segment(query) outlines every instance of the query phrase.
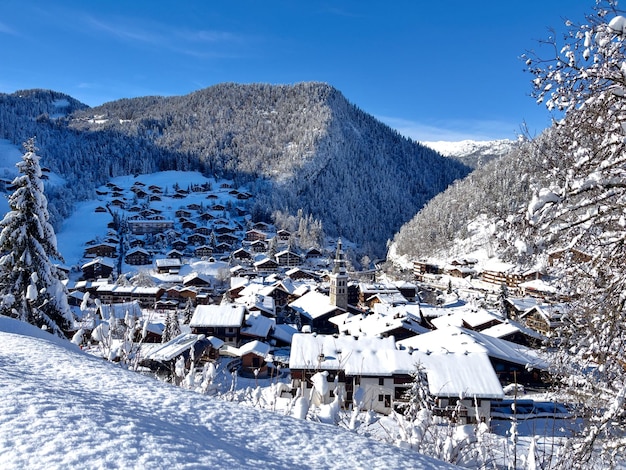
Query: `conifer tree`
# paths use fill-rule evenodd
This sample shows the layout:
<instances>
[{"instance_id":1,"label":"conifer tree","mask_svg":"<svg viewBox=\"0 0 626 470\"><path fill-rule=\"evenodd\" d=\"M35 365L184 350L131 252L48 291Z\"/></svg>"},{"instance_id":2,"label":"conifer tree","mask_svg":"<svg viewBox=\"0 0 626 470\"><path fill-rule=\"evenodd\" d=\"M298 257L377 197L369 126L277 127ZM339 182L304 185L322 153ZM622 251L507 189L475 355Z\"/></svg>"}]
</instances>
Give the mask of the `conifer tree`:
<instances>
[{"instance_id":1,"label":"conifer tree","mask_svg":"<svg viewBox=\"0 0 626 470\"><path fill-rule=\"evenodd\" d=\"M25 152L17 167L20 174L13 180L12 185L15 189L8 202L10 210L0 223L0 296L0 313L45 328L60 336L71 326L72 318L67 299L67 290L61 281L60 274L52 260L62 261L62 257L57 248L55 233L49 221L49 215L41 177L41 170L34 140L30 139L24 144Z\"/></svg>"}]
</instances>

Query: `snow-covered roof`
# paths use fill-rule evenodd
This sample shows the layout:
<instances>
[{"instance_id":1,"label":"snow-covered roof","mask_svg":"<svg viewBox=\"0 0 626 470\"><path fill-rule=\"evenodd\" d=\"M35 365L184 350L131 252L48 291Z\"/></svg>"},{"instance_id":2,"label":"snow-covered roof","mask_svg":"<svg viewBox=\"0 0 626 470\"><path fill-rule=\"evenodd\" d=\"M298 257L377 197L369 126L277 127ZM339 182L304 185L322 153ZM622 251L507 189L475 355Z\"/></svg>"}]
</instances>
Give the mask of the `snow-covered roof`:
<instances>
[{"instance_id":1,"label":"snow-covered roof","mask_svg":"<svg viewBox=\"0 0 626 470\"><path fill-rule=\"evenodd\" d=\"M479 332L452 326L443 328L398 341L398 345L416 350L428 352L435 352L439 351L463 354L475 352L485 353L490 357L517 364L542 369L546 368L547 364L537 354L534 350L521 345L483 334Z\"/></svg>"},{"instance_id":2,"label":"snow-covered roof","mask_svg":"<svg viewBox=\"0 0 626 470\"><path fill-rule=\"evenodd\" d=\"M239 348L239 352L241 356L246 355L244 354L252 353L263 358L267 357L270 351L270 346L262 341L254 340L243 345Z\"/></svg>"},{"instance_id":3,"label":"snow-covered roof","mask_svg":"<svg viewBox=\"0 0 626 470\"><path fill-rule=\"evenodd\" d=\"M276 339L286 343L291 343L294 335L298 333L297 329L287 324L275 324L270 336Z\"/></svg>"},{"instance_id":4,"label":"snow-covered roof","mask_svg":"<svg viewBox=\"0 0 626 470\"><path fill-rule=\"evenodd\" d=\"M181 260L178 258L161 258L155 260L155 265L156 263L157 268L172 267L181 267L182 265Z\"/></svg>"},{"instance_id":5,"label":"snow-covered roof","mask_svg":"<svg viewBox=\"0 0 626 470\"><path fill-rule=\"evenodd\" d=\"M143 357L145 358L143 359L163 362L169 361L183 353L185 351L190 349L199 339L204 338L205 335L189 334L182 334L176 337L159 347L151 351Z\"/></svg>"},{"instance_id":6,"label":"snow-covered roof","mask_svg":"<svg viewBox=\"0 0 626 470\"><path fill-rule=\"evenodd\" d=\"M394 306L377 303L375 307L381 305L378 309L375 308L374 313L366 315L345 313L332 318L330 321L338 326L339 331L348 333L353 336L368 336L385 335L397 329L403 328L409 331L420 334L430 331L420 325L417 318L407 312L404 308L406 306Z\"/></svg>"},{"instance_id":7,"label":"snow-covered roof","mask_svg":"<svg viewBox=\"0 0 626 470\"><path fill-rule=\"evenodd\" d=\"M231 304L222 304L218 305L198 305L196 308L189 324L190 327L241 327L244 318L245 310L244 305Z\"/></svg>"},{"instance_id":8,"label":"snow-covered roof","mask_svg":"<svg viewBox=\"0 0 626 470\"><path fill-rule=\"evenodd\" d=\"M83 270L94 265L99 264L112 268L114 267L114 263L113 260L102 258L104 257L98 257L84 264L81 268Z\"/></svg>"},{"instance_id":9,"label":"snow-covered roof","mask_svg":"<svg viewBox=\"0 0 626 470\"><path fill-rule=\"evenodd\" d=\"M330 297L317 291L311 291L288 305L290 307L299 313L313 320L324 316L331 313L338 308L330 303Z\"/></svg>"},{"instance_id":10,"label":"snow-covered roof","mask_svg":"<svg viewBox=\"0 0 626 470\"><path fill-rule=\"evenodd\" d=\"M442 316L432 319L432 324L437 328L443 328L449 326L453 326L462 327L466 324L475 329L479 329L481 325L484 325L493 322L504 322L505 319L485 309L460 308L448 315Z\"/></svg>"},{"instance_id":11,"label":"snow-covered roof","mask_svg":"<svg viewBox=\"0 0 626 470\"><path fill-rule=\"evenodd\" d=\"M364 337L356 338L346 335L322 335L297 333L293 336L289 364L290 369L325 370L344 370L347 376L390 376L394 374L410 374L415 368L416 361L407 350L397 350L394 337L381 338L377 337Z\"/></svg>"},{"instance_id":12,"label":"snow-covered roof","mask_svg":"<svg viewBox=\"0 0 626 470\"><path fill-rule=\"evenodd\" d=\"M275 325L275 321L260 314L251 313L245 318L244 325L241 330L241 335L250 336L263 338L267 338L271 329Z\"/></svg>"}]
</instances>

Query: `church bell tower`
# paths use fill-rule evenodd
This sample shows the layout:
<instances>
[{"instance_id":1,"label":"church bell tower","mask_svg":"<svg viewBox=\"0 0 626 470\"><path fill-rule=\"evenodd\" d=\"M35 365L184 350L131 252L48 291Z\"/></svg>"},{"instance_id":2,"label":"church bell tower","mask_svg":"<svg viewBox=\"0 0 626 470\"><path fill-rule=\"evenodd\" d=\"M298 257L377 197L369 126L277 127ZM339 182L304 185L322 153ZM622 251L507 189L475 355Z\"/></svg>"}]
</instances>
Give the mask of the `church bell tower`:
<instances>
[{"instance_id":1,"label":"church bell tower","mask_svg":"<svg viewBox=\"0 0 626 470\"><path fill-rule=\"evenodd\" d=\"M342 247L341 239L339 239L337 243L337 248L334 261L334 265L332 273L330 275L330 303L335 306L344 310L347 310L348 300L348 294L347 290L348 276L346 272L346 269L344 253Z\"/></svg>"}]
</instances>

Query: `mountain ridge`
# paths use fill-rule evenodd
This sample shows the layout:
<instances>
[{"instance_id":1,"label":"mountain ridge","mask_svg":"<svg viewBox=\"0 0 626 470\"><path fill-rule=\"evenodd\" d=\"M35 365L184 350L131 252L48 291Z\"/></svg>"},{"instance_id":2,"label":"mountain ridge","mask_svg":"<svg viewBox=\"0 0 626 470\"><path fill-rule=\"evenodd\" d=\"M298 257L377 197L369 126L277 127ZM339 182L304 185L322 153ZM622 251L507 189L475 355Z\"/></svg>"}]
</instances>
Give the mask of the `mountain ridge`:
<instances>
[{"instance_id":1,"label":"mountain ridge","mask_svg":"<svg viewBox=\"0 0 626 470\"><path fill-rule=\"evenodd\" d=\"M0 95L0 122L6 122L0 136L18 144L35 134L44 163L68 180L68 185L50 193L53 220L61 220L68 215L74 202L90 198L94 188L114 176L169 170L195 170L235 180L238 185L248 184L258 196L252 212L256 218L269 219L277 209L293 213L300 209L322 222L328 234L345 237L362 246L364 251L375 256L384 256L387 240L429 200L455 180L469 174L470 168L406 138L351 103L336 89L324 83L304 82L293 85L239 84L220 84L179 97L148 97L116 100L93 108L68 100L73 107L66 115L56 117L51 103L61 98L55 92L21 93L22 104L18 95ZM47 105L32 103L33 99L47 101ZM10 102L12 109L2 105Z\"/></svg>"}]
</instances>

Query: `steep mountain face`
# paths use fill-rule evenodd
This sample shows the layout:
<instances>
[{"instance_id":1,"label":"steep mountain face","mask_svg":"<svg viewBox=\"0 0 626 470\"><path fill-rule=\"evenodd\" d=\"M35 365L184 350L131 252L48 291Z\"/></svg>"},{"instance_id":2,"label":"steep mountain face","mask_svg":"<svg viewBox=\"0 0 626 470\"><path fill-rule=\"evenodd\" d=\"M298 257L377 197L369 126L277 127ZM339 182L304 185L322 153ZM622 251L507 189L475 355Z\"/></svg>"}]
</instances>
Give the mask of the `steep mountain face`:
<instances>
[{"instance_id":1,"label":"steep mountain face","mask_svg":"<svg viewBox=\"0 0 626 470\"><path fill-rule=\"evenodd\" d=\"M451 157L472 168L477 168L486 164L493 160L500 158L510 153L513 149L519 145L519 142L506 139L489 141L481 141L467 140L456 142L434 141L436 142L422 142L422 144L434 150L447 157Z\"/></svg>"},{"instance_id":2,"label":"steep mountain face","mask_svg":"<svg viewBox=\"0 0 626 470\"><path fill-rule=\"evenodd\" d=\"M118 100L96 108L88 108L66 97L71 114L54 113L54 103L61 99L52 92L0 95L0 119L11 123L0 135L18 144L35 134L45 166L66 177L70 183L50 196L59 217L67 215L74 201L92 196L94 187L115 176L166 170L197 170L234 179L238 185L247 184L256 197L252 212L259 218L268 218L275 209L294 213L299 209L322 221L327 234L350 238L371 254L379 256L384 253L386 241L432 197L446 188L451 182L468 174L468 167L407 139L348 102L339 91L322 83L303 83L289 86L221 84L180 97L149 97ZM44 101L39 106L32 105L31 101Z\"/></svg>"},{"instance_id":3,"label":"steep mountain face","mask_svg":"<svg viewBox=\"0 0 626 470\"><path fill-rule=\"evenodd\" d=\"M519 143L506 155L481 166L464 179L457 181L446 190L429 201L412 220L406 223L395 236L388 253L388 260L408 268L413 260L432 257L444 260L469 254L477 250L503 254L513 249L507 241L511 239L509 229L513 220L526 210L534 189L544 186L548 183L545 169L548 164L551 143L548 132L531 142Z\"/></svg>"}]
</instances>

